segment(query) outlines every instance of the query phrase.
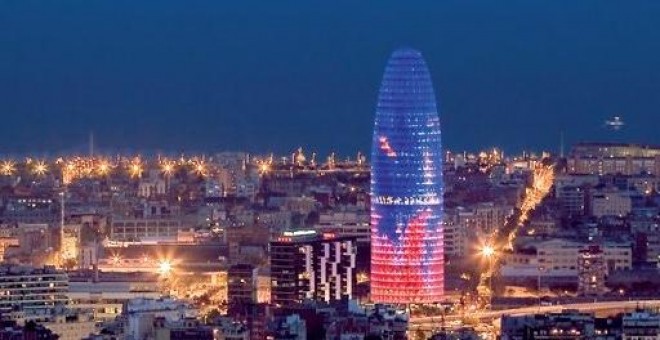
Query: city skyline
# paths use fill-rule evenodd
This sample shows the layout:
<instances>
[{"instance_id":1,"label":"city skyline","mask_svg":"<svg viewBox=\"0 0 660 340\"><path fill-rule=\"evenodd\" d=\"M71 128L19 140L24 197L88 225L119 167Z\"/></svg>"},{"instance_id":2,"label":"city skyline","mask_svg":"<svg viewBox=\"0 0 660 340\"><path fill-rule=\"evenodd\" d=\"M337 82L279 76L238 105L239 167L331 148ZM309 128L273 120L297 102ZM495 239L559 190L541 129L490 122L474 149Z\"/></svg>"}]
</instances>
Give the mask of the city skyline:
<instances>
[{"instance_id":1,"label":"city skyline","mask_svg":"<svg viewBox=\"0 0 660 340\"><path fill-rule=\"evenodd\" d=\"M660 336L660 151L659 116L660 100L660 2L542 1L381 0L377 3L342 0L327 2L281 1L50 1L9 0L0 4L0 280L0 338L257 340L356 339L383 340L577 338L604 340Z\"/></svg>"},{"instance_id":2,"label":"city skyline","mask_svg":"<svg viewBox=\"0 0 660 340\"><path fill-rule=\"evenodd\" d=\"M88 4L44 4L36 8L27 3L6 4L0 72L0 111L5 119L0 131L0 155L33 151L54 152L85 149L89 131L94 131L99 150L186 151L244 150L259 153L285 153L303 144L324 155L333 150L343 155L368 150L372 110L382 63L391 49L410 44L427 52L436 86L445 94L445 145L451 149L475 149L499 146L509 153L533 149L558 150L562 131L567 146L579 141L623 140L660 145L653 128L659 103L655 95L660 77L655 62L660 54L656 33L658 4L619 5L598 3L599 15L592 15L588 2L568 7L553 3L468 6L457 2L436 3L420 2L420 7L394 3L374 9L366 5L353 5L347 13L341 3L320 9L304 4L264 4L264 9L254 12L239 4L185 6L168 0L156 7L138 3ZM621 116L627 125L615 133L603 125L614 116ZM245 25L247 19L260 24Z\"/></svg>"}]
</instances>

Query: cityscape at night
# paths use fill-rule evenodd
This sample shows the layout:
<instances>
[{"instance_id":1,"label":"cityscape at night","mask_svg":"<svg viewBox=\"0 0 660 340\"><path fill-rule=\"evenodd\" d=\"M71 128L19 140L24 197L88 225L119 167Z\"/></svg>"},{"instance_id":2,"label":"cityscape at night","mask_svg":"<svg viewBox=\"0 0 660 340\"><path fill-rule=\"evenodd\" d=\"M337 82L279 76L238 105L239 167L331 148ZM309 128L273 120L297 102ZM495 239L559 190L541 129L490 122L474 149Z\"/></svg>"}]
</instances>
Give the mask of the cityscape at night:
<instances>
[{"instance_id":1,"label":"cityscape at night","mask_svg":"<svg viewBox=\"0 0 660 340\"><path fill-rule=\"evenodd\" d=\"M405 340L660 339L660 136L657 132L660 82L660 3L546 2L532 3L385 1L377 8L340 1L315 5L292 2L240 4L225 2L84 2L64 0L57 3L12 1L0 4L0 109L4 121L0 126L0 339L180 340Z\"/></svg>"}]
</instances>

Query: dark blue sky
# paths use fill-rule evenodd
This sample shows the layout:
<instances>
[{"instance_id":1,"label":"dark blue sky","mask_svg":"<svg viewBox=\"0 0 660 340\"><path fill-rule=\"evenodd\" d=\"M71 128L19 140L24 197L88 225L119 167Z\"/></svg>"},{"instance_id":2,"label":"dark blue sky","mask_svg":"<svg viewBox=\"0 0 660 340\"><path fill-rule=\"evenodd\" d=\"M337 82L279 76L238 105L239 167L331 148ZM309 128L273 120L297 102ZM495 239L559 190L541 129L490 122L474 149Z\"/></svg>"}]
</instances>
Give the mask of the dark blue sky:
<instances>
[{"instance_id":1,"label":"dark blue sky","mask_svg":"<svg viewBox=\"0 0 660 340\"><path fill-rule=\"evenodd\" d=\"M405 44L421 50L427 59L441 103L444 142L448 147L475 149L499 144L509 150L557 148L560 130L564 130L567 142L611 138L602 121L619 113L628 124L619 138L660 144L660 2L655 0L621 1L594 0L500 1L441 0L419 1L330 1L108 0L53 1L3 0L0 4L0 153L70 150L85 145L89 131L93 129L100 148L172 151L242 149L260 152L286 152L300 145L325 153L330 148L345 154L368 150L377 91L384 65L391 50Z\"/></svg>"}]
</instances>

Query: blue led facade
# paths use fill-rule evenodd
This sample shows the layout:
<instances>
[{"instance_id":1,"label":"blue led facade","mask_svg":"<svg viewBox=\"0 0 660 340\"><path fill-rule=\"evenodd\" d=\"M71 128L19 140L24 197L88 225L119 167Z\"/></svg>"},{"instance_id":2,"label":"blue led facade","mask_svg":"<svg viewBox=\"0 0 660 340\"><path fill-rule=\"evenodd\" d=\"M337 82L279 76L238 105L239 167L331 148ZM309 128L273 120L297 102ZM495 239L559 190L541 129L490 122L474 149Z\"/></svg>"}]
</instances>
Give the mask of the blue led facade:
<instances>
[{"instance_id":1,"label":"blue led facade","mask_svg":"<svg viewBox=\"0 0 660 340\"><path fill-rule=\"evenodd\" d=\"M441 134L436 100L428 68L420 52L412 49L400 49L393 52L387 64L379 92L372 145L371 164L371 223L372 227L371 294L373 301L387 303L425 303L438 302L442 299L444 290L443 220L443 192Z\"/></svg>"}]
</instances>

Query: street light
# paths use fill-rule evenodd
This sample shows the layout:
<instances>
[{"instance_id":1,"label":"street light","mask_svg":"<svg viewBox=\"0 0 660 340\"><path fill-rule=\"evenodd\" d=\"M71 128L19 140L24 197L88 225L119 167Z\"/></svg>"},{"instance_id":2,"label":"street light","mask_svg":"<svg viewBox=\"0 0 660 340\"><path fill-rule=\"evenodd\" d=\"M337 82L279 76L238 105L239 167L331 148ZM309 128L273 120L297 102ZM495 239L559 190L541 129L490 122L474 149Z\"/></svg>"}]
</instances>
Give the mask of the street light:
<instances>
[{"instance_id":1,"label":"street light","mask_svg":"<svg viewBox=\"0 0 660 340\"><path fill-rule=\"evenodd\" d=\"M541 277L542 273L545 269L544 267L539 265L538 267L537 286L537 294L539 307L539 311L542 304L541 287L541 282L542 284Z\"/></svg>"},{"instance_id":2,"label":"street light","mask_svg":"<svg viewBox=\"0 0 660 340\"><path fill-rule=\"evenodd\" d=\"M264 162L259 165L259 170L262 175L263 175L269 172L270 170L270 165L268 163Z\"/></svg>"},{"instance_id":3,"label":"street light","mask_svg":"<svg viewBox=\"0 0 660 340\"><path fill-rule=\"evenodd\" d=\"M493 257L495 254L495 250L493 246L489 245L484 245L482 249L481 250L482 255L487 258L489 259Z\"/></svg>"},{"instance_id":4,"label":"street light","mask_svg":"<svg viewBox=\"0 0 660 340\"><path fill-rule=\"evenodd\" d=\"M490 244L485 244L481 250L481 255L488 260L489 290L489 305L492 310L493 283L493 274L494 276L493 267L493 260L496 255L496 251L494 247Z\"/></svg>"},{"instance_id":5,"label":"street light","mask_svg":"<svg viewBox=\"0 0 660 340\"><path fill-rule=\"evenodd\" d=\"M162 275L167 275L171 272L172 268L172 265L170 261L166 260L163 260L159 262L158 267L158 272Z\"/></svg>"}]
</instances>

